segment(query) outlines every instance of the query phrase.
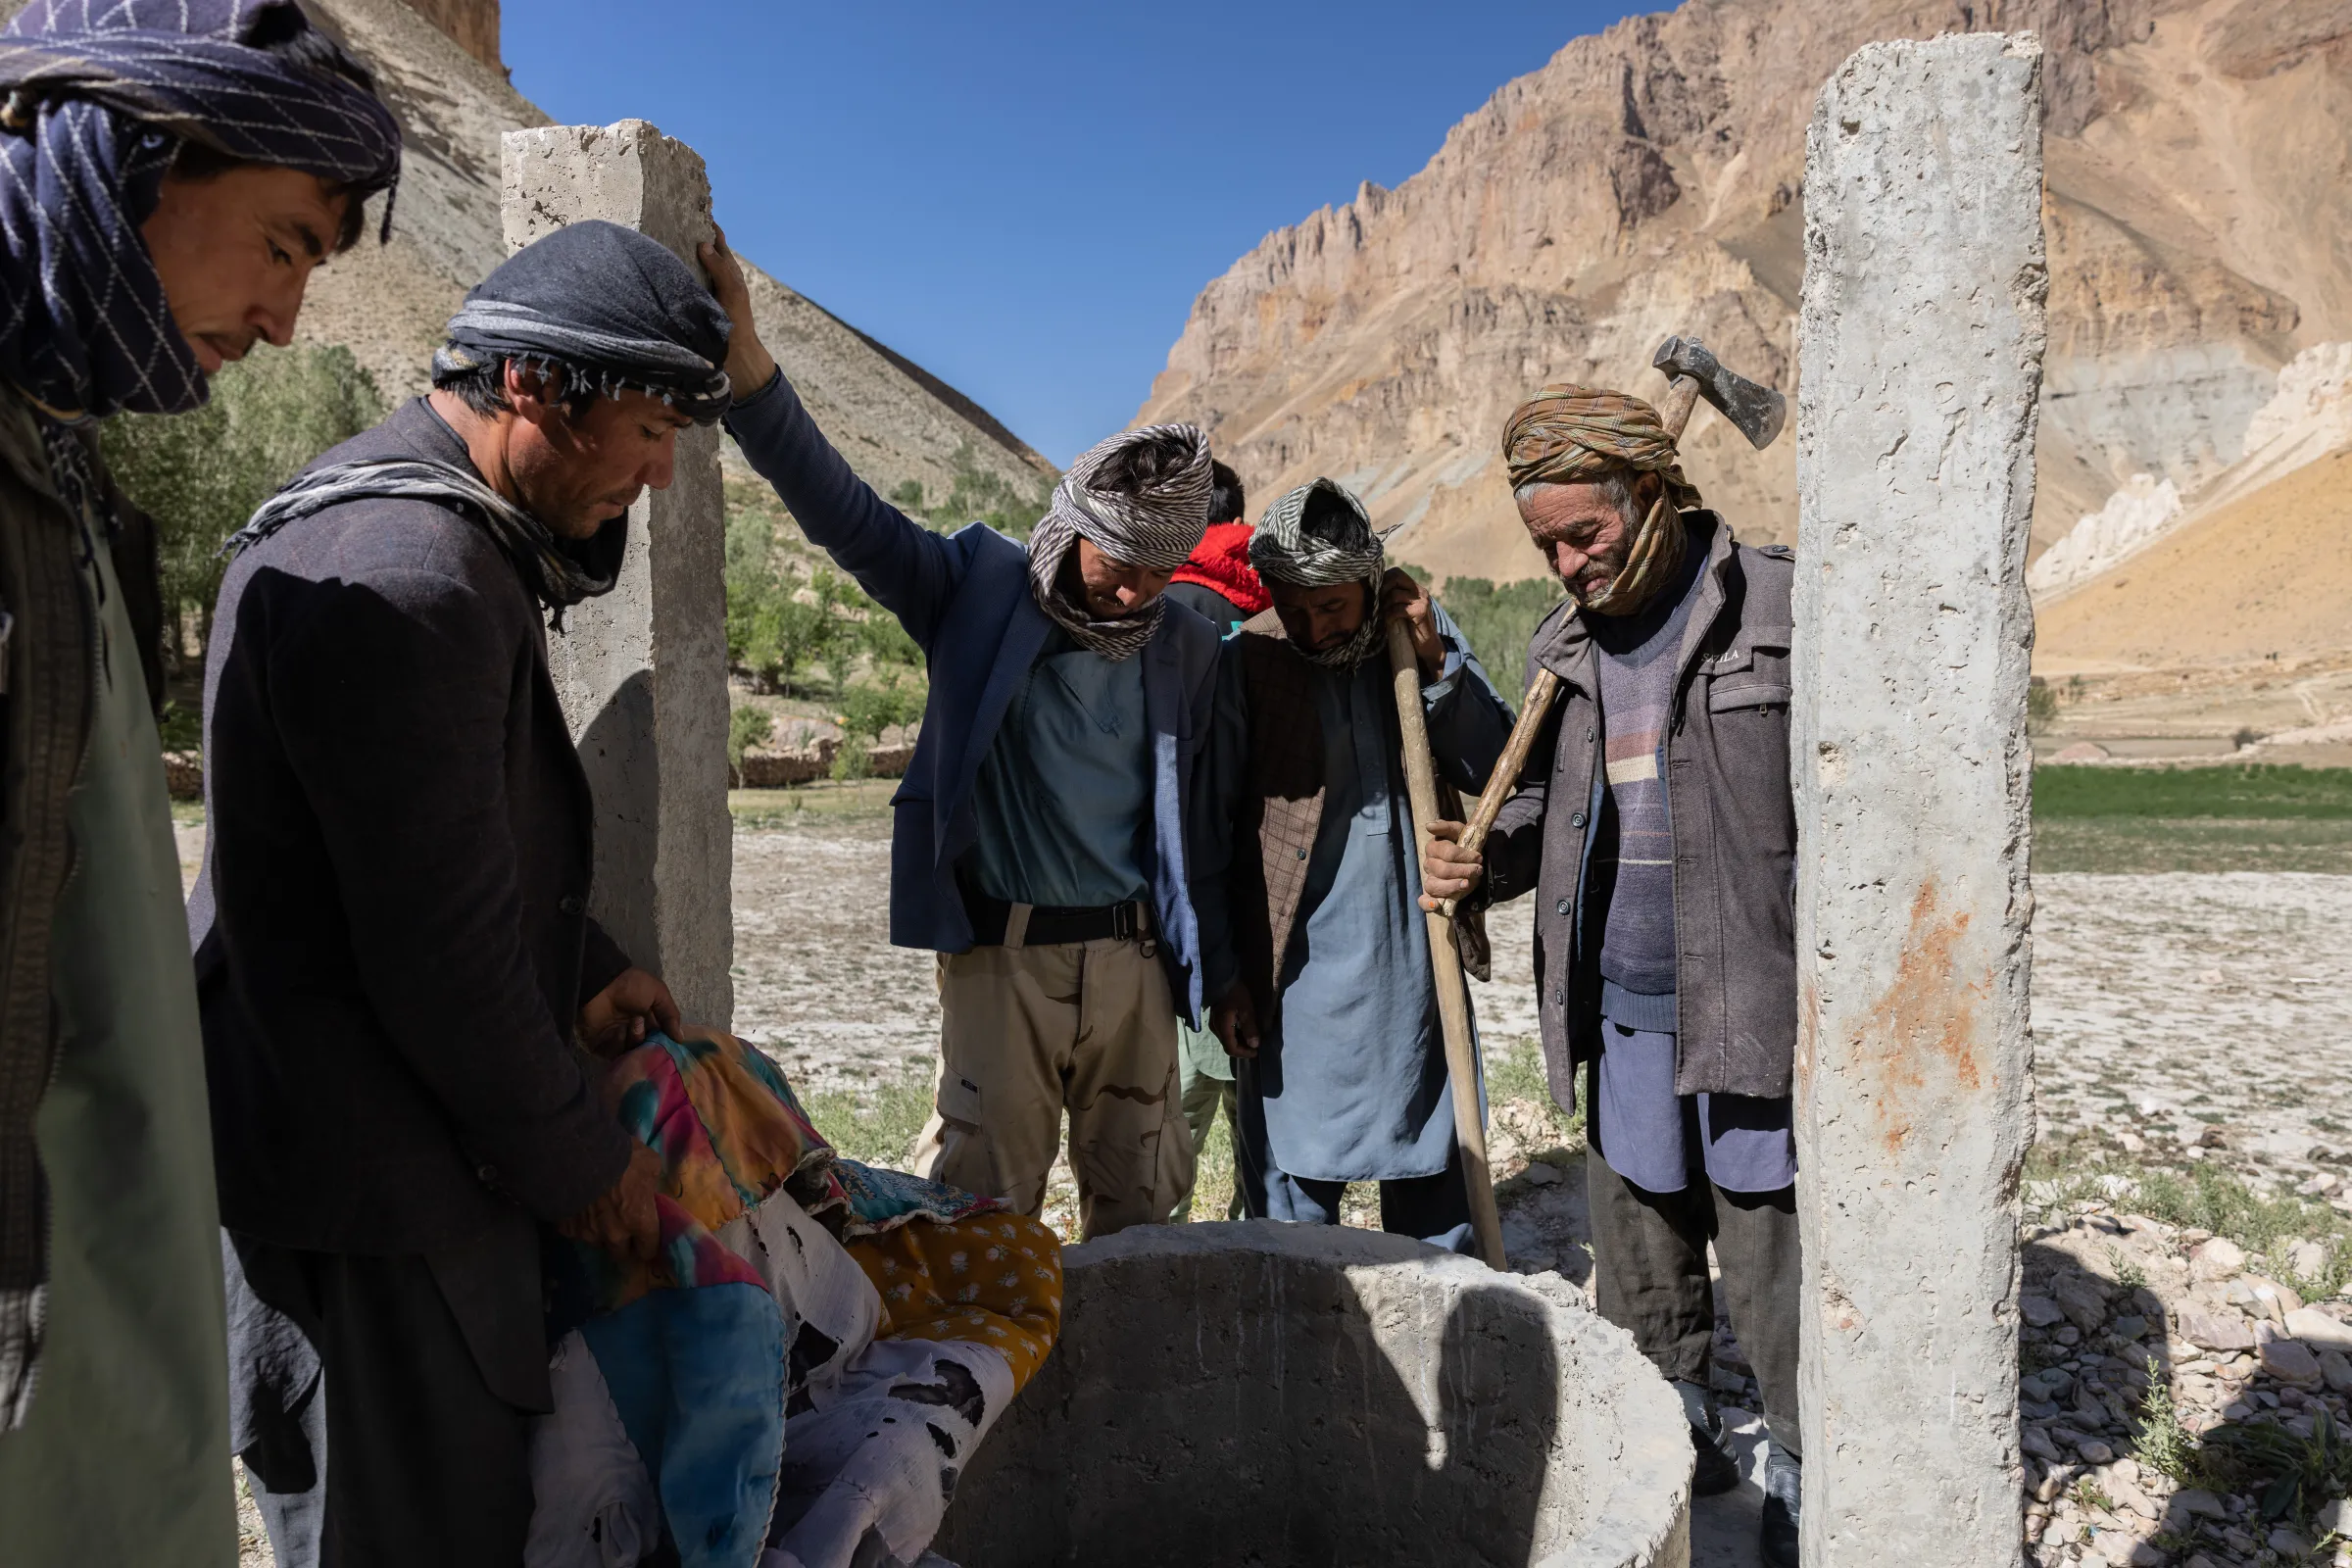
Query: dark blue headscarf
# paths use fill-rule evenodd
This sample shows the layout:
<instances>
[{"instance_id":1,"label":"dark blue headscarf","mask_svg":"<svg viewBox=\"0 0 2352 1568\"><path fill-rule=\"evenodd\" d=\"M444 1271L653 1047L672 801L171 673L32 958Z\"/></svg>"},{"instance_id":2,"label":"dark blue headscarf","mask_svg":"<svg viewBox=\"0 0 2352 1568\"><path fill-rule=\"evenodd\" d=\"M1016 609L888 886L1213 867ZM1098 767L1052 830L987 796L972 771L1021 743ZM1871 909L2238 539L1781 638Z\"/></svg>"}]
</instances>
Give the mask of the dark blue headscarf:
<instances>
[{"instance_id":1,"label":"dark blue headscarf","mask_svg":"<svg viewBox=\"0 0 2352 1568\"><path fill-rule=\"evenodd\" d=\"M234 159L297 168L344 185L356 201L398 180L400 127L382 103L348 79L305 69L243 40L287 36L310 26L292 0L33 0L0 37L0 375L61 418L185 411L206 400L206 377L174 322L139 227L155 210L163 180L183 139L196 141Z\"/></svg>"},{"instance_id":2,"label":"dark blue headscarf","mask_svg":"<svg viewBox=\"0 0 2352 1568\"><path fill-rule=\"evenodd\" d=\"M504 358L557 368L610 397L627 387L648 392L705 425L724 416L732 397L724 367L732 323L695 269L645 233L598 219L553 230L513 255L470 291L447 328L448 342L433 358L433 379L438 385Z\"/></svg>"}]
</instances>

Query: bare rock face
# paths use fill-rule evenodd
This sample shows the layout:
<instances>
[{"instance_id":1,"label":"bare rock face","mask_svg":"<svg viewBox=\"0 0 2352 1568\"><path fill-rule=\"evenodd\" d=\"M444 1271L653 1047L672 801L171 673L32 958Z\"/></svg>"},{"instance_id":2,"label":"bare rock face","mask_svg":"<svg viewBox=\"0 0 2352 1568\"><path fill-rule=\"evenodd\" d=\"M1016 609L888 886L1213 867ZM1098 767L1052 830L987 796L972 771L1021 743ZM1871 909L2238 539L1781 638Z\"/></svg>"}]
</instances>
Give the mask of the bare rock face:
<instances>
[{"instance_id":1,"label":"bare rock face","mask_svg":"<svg viewBox=\"0 0 2352 1568\"><path fill-rule=\"evenodd\" d=\"M500 137L508 130L547 125L550 118L515 91L496 63L496 0L310 0L309 11L372 67L405 130L404 171L390 245L368 238L315 273L297 331L305 340L347 345L393 401L426 389L431 353L464 293L508 255L500 213ZM755 268L750 270L760 329L822 426L860 474L886 491L911 478L941 496L952 489L958 457L1029 493L1041 493L1054 477L1052 466L971 400ZM487 27L488 54L474 50L471 28Z\"/></svg>"},{"instance_id":2,"label":"bare rock face","mask_svg":"<svg viewBox=\"0 0 2352 1568\"><path fill-rule=\"evenodd\" d=\"M2038 448L2037 548L2143 472L2187 488L2240 458L2247 425L2296 350L2352 333L2352 271L2334 246L2352 217L2352 174L2340 127L2352 117L2352 13L2275 0L2039 0L1988 5L1879 0L1824 9L1776 0L1695 0L1576 40L1457 125L1426 169L1393 191L1366 184L1353 202L1273 233L1203 290L1139 418L1197 418L1262 495L1325 472L1363 492L1383 525L1409 524L1394 549L1441 572L1521 578L1541 570L1517 524L1495 447L1508 410L1547 379L1589 380L1658 396L1649 352L1669 332L1699 334L1733 367L1795 393L1794 318L1803 266L1800 198L1804 119L1822 81L1862 42L1985 28L2037 31L2045 49L2049 342ZM1703 410L1685 444L1691 476L1748 538L1794 539L1794 442L1758 455Z\"/></svg>"},{"instance_id":3,"label":"bare rock face","mask_svg":"<svg viewBox=\"0 0 2352 1568\"><path fill-rule=\"evenodd\" d=\"M500 9L498 0L409 0L416 9L482 64L497 70L504 70L500 52Z\"/></svg>"}]
</instances>

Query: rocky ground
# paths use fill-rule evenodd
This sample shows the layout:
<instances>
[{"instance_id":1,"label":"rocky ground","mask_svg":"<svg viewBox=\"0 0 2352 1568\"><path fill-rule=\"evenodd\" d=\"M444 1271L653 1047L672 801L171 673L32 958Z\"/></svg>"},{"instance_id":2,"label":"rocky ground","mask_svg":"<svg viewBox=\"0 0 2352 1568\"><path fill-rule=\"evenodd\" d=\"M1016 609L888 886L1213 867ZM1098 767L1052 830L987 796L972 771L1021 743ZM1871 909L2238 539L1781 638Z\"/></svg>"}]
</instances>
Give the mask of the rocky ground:
<instances>
[{"instance_id":1,"label":"rocky ground","mask_svg":"<svg viewBox=\"0 0 2352 1568\"><path fill-rule=\"evenodd\" d=\"M2251 873L2222 876L2056 874L2037 877L2034 990L2040 1141L2029 1173L2021 1360L2026 1464L2022 1518L2030 1559L2041 1565L2168 1564L2196 1568L2352 1562L2352 1521L2327 1509L2352 1488L2352 1448L2339 1438L2352 1387L2352 1198L2343 1184L2352 1130L2352 1004L2339 935L2352 920L2352 877ZM939 1025L931 959L887 945L884 791L872 785L807 793L807 808L762 818L736 836L736 1027L776 1054L799 1084L837 1117L889 1102L860 1131L902 1145L910 1137ZM1476 995L1494 1094L1492 1140L1512 1267L1590 1286L1580 1121L1548 1103L1536 1066L1526 905L1496 911L1496 978ZM1736 1450L1753 1471L1762 1445L1756 1391L1729 1324L1719 1325L1716 1379ZM1747 1489L1702 1507L1693 1527L1695 1564L1752 1563L1753 1475ZM188 869L201 852L201 828L181 830ZM1066 1181L1048 1216L1070 1226Z\"/></svg>"},{"instance_id":2,"label":"rocky ground","mask_svg":"<svg viewBox=\"0 0 2352 1568\"><path fill-rule=\"evenodd\" d=\"M2193 1568L2352 1559L2327 1537L2322 1507L2352 1485L2352 1455L2332 1439L2352 1389L2352 1302L2335 1293L2352 1269L2338 1170L2352 1142L2352 1003L2338 934L2352 923L2352 877L2253 873L2222 876L2056 874L2037 877L2034 990L2040 1144L2030 1200L2021 1356L2027 1423L2026 1538L2038 1564L2175 1563ZM808 818L738 837L738 1026L771 1046L803 1081L838 1089L915 1069L930 1058L938 1019L929 959L888 948L880 905L887 823L871 814ZM1535 1033L1526 905L1495 912L1495 981L1476 994L1483 1035L1499 1071L1492 1143L1513 1267L1590 1285L1580 1122L1547 1102L1527 1053ZM1716 1379L1739 1451L1752 1462L1762 1441L1755 1387L1728 1323L1719 1326ZM1752 1561L1753 1500L1738 1495L1701 1510L1694 1561ZM2268 1244L2268 1254L2201 1226L2135 1211L2143 1196L2179 1216L2205 1210ZM2290 1449L2307 1483L2290 1497L2251 1478L2277 1473ZM862 998L854 1023L829 999ZM844 884L863 877L863 903L844 898ZM2165 1394L2151 1400L2151 1358Z\"/></svg>"}]
</instances>

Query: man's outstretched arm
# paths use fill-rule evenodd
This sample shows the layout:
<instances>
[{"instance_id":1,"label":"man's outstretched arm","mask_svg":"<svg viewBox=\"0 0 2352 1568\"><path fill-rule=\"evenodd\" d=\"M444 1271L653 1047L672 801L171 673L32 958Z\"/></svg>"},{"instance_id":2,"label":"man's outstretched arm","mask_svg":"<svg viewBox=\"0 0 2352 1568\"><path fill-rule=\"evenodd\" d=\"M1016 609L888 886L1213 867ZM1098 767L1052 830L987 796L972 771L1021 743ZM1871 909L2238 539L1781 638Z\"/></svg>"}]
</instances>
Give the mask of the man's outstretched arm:
<instances>
[{"instance_id":1,"label":"man's outstretched arm","mask_svg":"<svg viewBox=\"0 0 2352 1568\"><path fill-rule=\"evenodd\" d=\"M961 556L948 540L910 519L859 478L827 440L756 333L746 275L721 237L701 247L701 260L713 280L713 294L732 319L727 371L737 395L724 423L751 465L770 484L807 536L821 548L873 598L895 615L925 649L961 573Z\"/></svg>"}]
</instances>

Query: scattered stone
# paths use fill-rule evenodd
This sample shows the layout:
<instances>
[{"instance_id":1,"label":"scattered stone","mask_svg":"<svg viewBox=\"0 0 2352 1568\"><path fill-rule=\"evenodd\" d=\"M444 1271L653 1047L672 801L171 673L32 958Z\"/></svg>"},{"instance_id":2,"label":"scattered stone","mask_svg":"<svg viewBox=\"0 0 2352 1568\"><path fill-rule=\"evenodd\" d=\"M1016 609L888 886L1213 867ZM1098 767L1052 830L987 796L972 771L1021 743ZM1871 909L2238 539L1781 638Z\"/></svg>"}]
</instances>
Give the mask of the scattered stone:
<instances>
[{"instance_id":1,"label":"scattered stone","mask_svg":"<svg viewBox=\"0 0 2352 1568\"><path fill-rule=\"evenodd\" d=\"M2259 1275L2247 1275L2245 1282L2251 1289L2255 1299L2262 1304L2263 1314L2282 1324L2285 1312L2302 1308L2306 1304L2300 1295L2284 1284Z\"/></svg>"},{"instance_id":2,"label":"scattered stone","mask_svg":"<svg viewBox=\"0 0 2352 1568\"><path fill-rule=\"evenodd\" d=\"M1535 1186L1547 1187L1560 1183L1565 1178L1555 1165L1540 1161L1529 1163L1523 1174L1526 1181Z\"/></svg>"},{"instance_id":3,"label":"scattered stone","mask_svg":"<svg viewBox=\"0 0 2352 1568\"><path fill-rule=\"evenodd\" d=\"M2199 1280L2223 1280L2239 1273L2245 1267L2246 1257L2241 1248L2225 1238L2217 1237L2197 1245L2190 1252L2192 1278ZM2216 1130L2206 1129L2209 1134Z\"/></svg>"},{"instance_id":4,"label":"scattered stone","mask_svg":"<svg viewBox=\"0 0 2352 1568\"><path fill-rule=\"evenodd\" d=\"M2271 1531L2266 1543L2270 1549L2285 1559L2292 1560L2298 1559L2310 1552L2312 1544L2294 1530L2281 1526Z\"/></svg>"},{"instance_id":5,"label":"scattered stone","mask_svg":"<svg viewBox=\"0 0 2352 1568\"><path fill-rule=\"evenodd\" d=\"M2298 1340L2280 1339L2265 1344L2261 1348L2261 1365L2264 1373L2277 1381L2298 1388L2318 1388L2322 1381L2322 1372L2317 1356Z\"/></svg>"},{"instance_id":6,"label":"scattered stone","mask_svg":"<svg viewBox=\"0 0 2352 1568\"><path fill-rule=\"evenodd\" d=\"M2352 1325L2315 1308L2304 1306L2288 1311L2283 1324L2289 1335L2314 1349L2352 1352Z\"/></svg>"},{"instance_id":7,"label":"scattered stone","mask_svg":"<svg viewBox=\"0 0 2352 1568\"><path fill-rule=\"evenodd\" d=\"M2327 1248L2311 1240L2297 1240L2286 1249L2289 1271L2300 1278L2314 1280L2322 1278L2327 1271L2328 1261Z\"/></svg>"},{"instance_id":8,"label":"scattered stone","mask_svg":"<svg viewBox=\"0 0 2352 1568\"><path fill-rule=\"evenodd\" d=\"M2105 748L2093 742L2085 740L2073 743L2054 754L2050 760L2053 763L2072 764L2095 762L2108 760L2112 754Z\"/></svg>"},{"instance_id":9,"label":"scattered stone","mask_svg":"<svg viewBox=\"0 0 2352 1568\"><path fill-rule=\"evenodd\" d=\"M2185 1515L2221 1520L2228 1519L2228 1511L2218 1496L2205 1489L2192 1489L2178 1491L2172 1498L2173 1507Z\"/></svg>"},{"instance_id":10,"label":"scattered stone","mask_svg":"<svg viewBox=\"0 0 2352 1568\"><path fill-rule=\"evenodd\" d=\"M2335 1192L2342 1184L2341 1178L2333 1172L2322 1172L2310 1178L2298 1186L2296 1190L2299 1195L2324 1197Z\"/></svg>"},{"instance_id":11,"label":"scattered stone","mask_svg":"<svg viewBox=\"0 0 2352 1568\"><path fill-rule=\"evenodd\" d=\"M1743 1375L1718 1362L1711 1365L1709 1375L1710 1386L1718 1393L1734 1396L1744 1395L1747 1380Z\"/></svg>"},{"instance_id":12,"label":"scattered stone","mask_svg":"<svg viewBox=\"0 0 2352 1568\"><path fill-rule=\"evenodd\" d=\"M2211 1350L2240 1350L2252 1348L2256 1343L2252 1328L2241 1314L2234 1312L2207 1313L2185 1310L2180 1314L2179 1332L2191 1344Z\"/></svg>"},{"instance_id":13,"label":"scattered stone","mask_svg":"<svg viewBox=\"0 0 2352 1568\"><path fill-rule=\"evenodd\" d=\"M2036 1328L2048 1328L2064 1320L2065 1315L2056 1300L2047 1296L2028 1293L2020 1296L2020 1312L2026 1323Z\"/></svg>"},{"instance_id":14,"label":"scattered stone","mask_svg":"<svg viewBox=\"0 0 2352 1568\"><path fill-rule=\"evenodd\" d=\"M2106 1318L2111 1290L2104 1282L2086 1274L2076 1272L2061 1276L2055 1283L2054 1295L2064 1316L2084 1333L2096 1332Z\"/></svg>"},{"instance_id":15,"label":"scattered stone","mask_svg":"<svg viewBox=\"0 0 2352 1568\"><path fill-rule=\"evenodd\" d=\"M2075 1445L2078 1452L2088 1464L2099 1465L2110 1462L2114 1457L2114 1452L2108 1444L2095 1438L2083 1437Z\"/></svg>"},{"instance_id":16,"label":"scattered stone","mask_svg":"<svg viewBox=\"0 0 2352 1568\"><path fill-rule=\"evenodd\" d=\"M2318 1357L2324 1381L2330 1392L2341 1394L2352 1394L2352 1359L2343 1351L2331 1348L2319 1351Z\"/></svg>"},{"instance_id":17,"label":"scattered stone","mask_svg":"<svg viewBox=\"0 0 2352 1568\"><path fill-rule=\"evenodd\" d=\"M2108 1480L2104 1488L2115 1504L2152 1522L2162 1513L2158 1506L2136 1484L2118 1475Z\"/></svg>"},{"instance_id":18,"label":"scattered stone","mask_svg":"<svg viewBox=\"0 0 2352 1568\"><path fill-rule=\"evenodd\" d=\"M2148 1325L2146 1318L2136 1315L2130 1315L2116 1318L2110 1326L2110 1332L2121 1339L2134 1341L2141 1339L2147 1331Z\"/></svg>"},{"instance_id":19,"label":"scattered stone","mask_svg":"<svg viewBox=\"0 0 2352 1568\"><path fill-rule=\"evenodd\" d=\"M2352 1536L2352 1501L2339 1498L2320 1509L2314 1516L2315 1527L2324 1535Z\"/></svg>"}]
</instances>

